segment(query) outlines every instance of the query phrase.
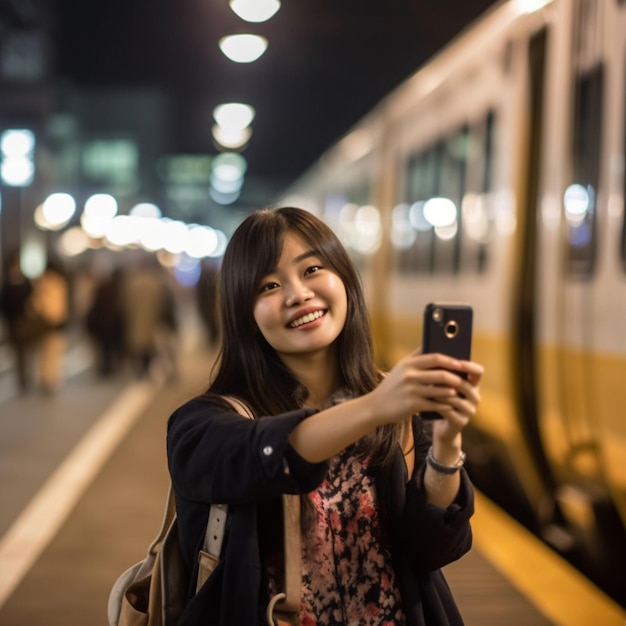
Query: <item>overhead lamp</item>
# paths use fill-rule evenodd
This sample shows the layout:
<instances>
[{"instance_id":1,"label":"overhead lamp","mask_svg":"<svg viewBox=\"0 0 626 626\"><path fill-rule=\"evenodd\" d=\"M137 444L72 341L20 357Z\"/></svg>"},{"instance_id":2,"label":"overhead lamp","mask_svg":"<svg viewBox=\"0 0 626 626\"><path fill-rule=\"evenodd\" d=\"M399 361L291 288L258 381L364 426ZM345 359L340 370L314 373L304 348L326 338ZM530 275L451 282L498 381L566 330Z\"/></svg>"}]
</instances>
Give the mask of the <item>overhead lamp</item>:
<instances>
[{"instance_id":1,"label":"overhead lamp","mask_svg":"<svg viewBox=\"0 0 626 626\"><path fill-rule=\"evenodd\" d=\"M212 176L210 183L210 187L221 194L233 194L240 191L244 183L244 177L226 179L220 178L216 176Z\"/></svg>"},{"instance_id":2,"label":"overhead lamp","mask_svg":"<svg viewBox=\"0 0 626 626\"><path fill-rule=\"evenodd\" d=\"M130 209L129 214L134 216L148 218L152 218L157 219L162 217L162 212L160 208L156 205L152 203L148 202L141 202L136 204Z\"/></svg>"},{"instance_id":3,"label":"overhead lamp","mask_svg":"<svg viewBox=\"0 0 626 626\"><path fill-rule=\"evenodd\" d=\"M91 196L86 200L83 211L85 215L102 217L106 219L112 219L118 213L118 204L116 200L112 195L103 193L98 193Z\"/></svg>"},{"instance_id":4,"label":"overhead lamp","mask_svg":"<svg viewBox=\"0 0 626 626\"><path fill-rule=\"evenodd\" d=\"M214 229L208 226L203 226L197 225L189 227L189 234L185 251L187 256L198 259L203 257L207 257L214 253L219 243L217 234Z\"/></svg>"},{"instance_id":5,"label":"overhead lamp","mask_svg":"<svg viewBox=\"0 0 626 626\"><path fill-rule=\"evenodd\" d=\"M243 20L256 23L268 21L279 9L282 3L278 0L230 0L229 4L232 10Z\"/></svg>"},{"instance_id":6,"label":"overhead lamp","mask_svg":"<svg viewBox=\"0 0 626 626\"><path fill-rule=\"evenodd\" d=\"M89 240L86 234L79 226L75 226L64 232L59 239L58 246L59 251L65 256L73 257L81 254L89 248Z\"/></svg>"},{"instance_id":7,"label":"overhead lamp","mask_svg":"<svg viewBox=\"0 0 626 626\"><path fill-rule=\"evenodd\" d=\"M255 111L251 106L240 103L228 103L216 106L213 113L214 118L218 125L225 129L231 130L247 128L255 117Z\"/></svg>"},{"instance_id":8,"label":"overhead lamp","mask_svg":"<svg viewBox=\"0 0 626 626\"><path fill-rule=\"evenodd\" d=\"M58 230L66 225L70 221L76 210L76 201L69 193L51 193L43 203L42 208L43 217L50 230Z\"/></svg>"},{"instance_id":9,"label":"overhead lamp","mask_svg":"<svg viewBox=\"0 0 626 626\"><path fill-rule=\"evenodd\" d=\"M95 239L104 237L110 221L117 215L118 209L118 204L115 198L109 194L98 193L91 196L86 200L83 211L80 218L80 222L83 230L91 237Z\"/></svg>"},{"instance_id":10,"label":"overhead lamp","mask_svg":"<svg viewBox=\"0 0 626 626\"><path fill-rule=\"evenodd\" d=\"M250 63L255 61L263 55L268 45L267 39L258 35L250 34L238 34L226 36L220 39L218 44L224 55L232 61L239 63Z\"/></svg>"},{"instance_id":11,"label":"overhead lamp","mask_svg":"<svg viewBox=\"0 0 626 626\"><path fill-rule=\"evenodd\" d=\"M212 134L216 143L223 148L235 150L243 148L249 140L253 131L249 126L241 129L237 128L233 129L227 129L217 124L212 127Z\"/></svg>"},{"instance_id":12,"label":"overhead lamp","mask_svg":"<svg viewBox=\"0 0 626 626\"><path fill-rule=\"evenodd\" d=\"M26 129L7 129L0 134L0 180L7 185L17 187L24 187L30 185L34 179L35 167L34 158L35 136L32 130Z\"/></svg>"},{"instance_id":13,"label":"overhead lamp","mask_svg":"<svg viewBox=\"0 0 626 626\"><path fill-rule=\"evenodd\" d=\"M209 189L209 194L212 199L218 204L223 205L228 205L232 204L239 198L241 194L240 190L230 193L224 193L220 192L212 186Z\"/></svg>"},{"instance_id":14,"label":"overhead lamp","mask_svg":"<svg viewBox=\"0 0 626 626\"><path fill-rule=\"evenodd\" d=\"M242 179L247 168L247 163L244 157L237 153L222 153L214 158L213 163L212 179L219 179L223 181L236 181Z\"/></svg>"},{"instance_id":15,"label":"overhead lamp","mask_svg":"<svg viewBox=\"0 0 626 626\"><path fill-rule=\"evenodd\" d=\"M105 236L109 243L115 246L124 247L129 246L136 243L139 239L142 223L138 217L127 215L116 215L107 225Z\"/></svg>"}]
</instances>

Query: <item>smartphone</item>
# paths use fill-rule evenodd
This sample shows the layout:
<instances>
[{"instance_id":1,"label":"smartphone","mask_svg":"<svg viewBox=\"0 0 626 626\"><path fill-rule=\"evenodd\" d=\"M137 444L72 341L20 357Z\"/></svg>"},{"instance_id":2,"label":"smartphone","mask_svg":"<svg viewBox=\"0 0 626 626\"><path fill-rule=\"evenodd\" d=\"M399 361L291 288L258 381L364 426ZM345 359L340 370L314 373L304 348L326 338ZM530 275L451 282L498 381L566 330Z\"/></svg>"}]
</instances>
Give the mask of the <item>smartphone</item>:
<instances>
[{"instance_id":1,"label":"smartphone","mask_svg":"<svg viewBox=\"0 0 626 626\"><path fill-rule=\"evenodd\" d=\"M423 353L442 353L461 360L470 360L471 352L473 309L469 304L439 303L428 303L424 310L422 348ZM424 419L441 419L441 414L434 412L421 412L420 416ZM466 374L459 372L454 372L465 378Z\"/></svg>"}]
</instances>

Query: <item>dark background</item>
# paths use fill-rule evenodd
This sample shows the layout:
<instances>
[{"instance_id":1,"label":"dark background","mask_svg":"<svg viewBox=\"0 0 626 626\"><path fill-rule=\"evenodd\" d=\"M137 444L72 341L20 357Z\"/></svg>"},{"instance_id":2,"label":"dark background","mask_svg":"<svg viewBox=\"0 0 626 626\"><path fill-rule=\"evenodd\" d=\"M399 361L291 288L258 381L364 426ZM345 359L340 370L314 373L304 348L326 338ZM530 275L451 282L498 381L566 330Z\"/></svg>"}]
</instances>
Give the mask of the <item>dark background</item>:
<instances>
[{"instance_id":1,"label":"dark background","mask_svg":"<svg viewBox=\"0 0 626 626\"><path fill-rule=\"evenodd\" d=\"M121 86L160 87L167 91L173 105L168 149L173 153L216 153L211 137L212 111L215 105L228 101L246 102L256 109L252 138L243 153L248 162L247 180L264 180L267 188L279 190L295 179L385 95L417 69L469 23L494 4L494 0L283 0L281 9L270 21L260 24L245 23L232 12L226 0L52 0L57 77L82 87ZM221 36L245 31L262 35L269 40L268 50L257 62L247 65L233 63L224 57L216 44Z\"/></svg>"}]
</instances>

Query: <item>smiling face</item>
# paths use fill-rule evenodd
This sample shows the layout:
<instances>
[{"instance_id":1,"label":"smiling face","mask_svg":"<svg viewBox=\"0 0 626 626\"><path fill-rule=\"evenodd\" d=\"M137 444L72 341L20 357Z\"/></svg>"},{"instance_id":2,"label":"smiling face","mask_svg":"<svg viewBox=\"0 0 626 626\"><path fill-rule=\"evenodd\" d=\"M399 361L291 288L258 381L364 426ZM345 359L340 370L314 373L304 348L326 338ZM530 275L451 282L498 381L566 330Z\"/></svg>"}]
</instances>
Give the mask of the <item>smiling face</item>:
<instances>
[{"instance_id":1,"label":"smiling face","mask_svg":"<svg viewBox=\"0 0 626 626\"><path fill-rule=\"evenodd\" d=\"M298 356L328 351L343 329L347 314L347 294L343 281L323 260L317 251L313 249L300 237L292 232L286 232L283 247L276 268L262 279L252 313L260 331L268 343L273 347L284 362Z\"/></svg>"}]
</instances>

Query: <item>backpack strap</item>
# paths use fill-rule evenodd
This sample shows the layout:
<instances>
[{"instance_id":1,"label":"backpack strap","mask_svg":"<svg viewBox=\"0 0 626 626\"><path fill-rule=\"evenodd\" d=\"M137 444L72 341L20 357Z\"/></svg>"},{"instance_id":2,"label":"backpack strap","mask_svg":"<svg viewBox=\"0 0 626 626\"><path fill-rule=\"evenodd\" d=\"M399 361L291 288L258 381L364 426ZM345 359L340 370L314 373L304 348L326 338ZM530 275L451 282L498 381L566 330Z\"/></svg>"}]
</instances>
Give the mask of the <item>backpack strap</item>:
<instances>
[{"instance_id":1,"label":"backpack strap","mask_svg":"<svg viewBox=\"0 0 626 626\"><path fill-rule=\"evenodd\" d=\"M228 511L228 505L224 504L211 504L202 550L210 555L217 561L220 557ZM224 398L239 414L252 419L254 418L252 412L244 402L233 396L224 396Z\"/></svg>"},{"instance_id":2,"label":"backpack strap","mask_svg":"<svg viewBox=\"0 0 626 626\"><path fill-rule=\"evenodd\" d=\"M301 518L300 499L299 495L283 494L282 500L284 531L285 579L285 591L274 596L268 605L266 613L268 624L298 624L297 620L300 609L302 577L301 570ZM255 419L254 414L248 405L240 399L233 396L222 396L239 414L250 419Z\"/></svg>"},{"instance_id":3,"label":"backpack strap","mask_svg":"<svg viewBox=\"0 0 626 626\"><path fill-rule=\"evenodd\" d=\"M174 492L173 487L170 480L165 508L160 529L157 535L149 546L148 553L154 555L158 550L162 544L167 533L176 515Z\"/></svg>"},{"instance_id":4,"label":"backpack strap","mask_svg":"<svg viewBox=\"0 0 626 626\"><path fill-rule=\"evenodd\" d=\"M219 562L228 513L228 507L224 504L212 504L210 508L202 549L198 552L197 558L198 562L198 574L196 582L196 591L197 593L215 569Z\"/></svg>"},{"instance_id":5,"label":"backpack strap","mask_svg":"<svg viewBox=\"0 0 626 626\"><path fill-rule=\"evenodd\" d=\"M301 526L300 519L301 513L299 496L295 495L284 494L282 498L283 502L284 532L285 570L285 597L280 608L285 611L298 613L300 609L301 587Z\"/></svg>"},{"instance_id":6,"label":"backpack strap","mask_svg":"<svg viewBox=\"0 0 626 626\"><path fill-rule=\"evenodd\" d=\"M203 550L217 558L220 556L228 510L228 505L224 504L213 504L210 508L209 516L205 534L205 538L203 544Z\"/></svg>"},{"instance_id":7,"label":"backpack strap","mask_svg":"<svg viewBox=\"0 0 626 626\"><path fill-rule=\"evenodd\" d=\"M285 591L274 595L271 599L266 610L266 621L269 626L297 626L300 608L302 576L301 571L301 546L300 499L298 495L283 494L282 498L283 506L284 540L285 568Z\"/></svg>"}]
</instances>

